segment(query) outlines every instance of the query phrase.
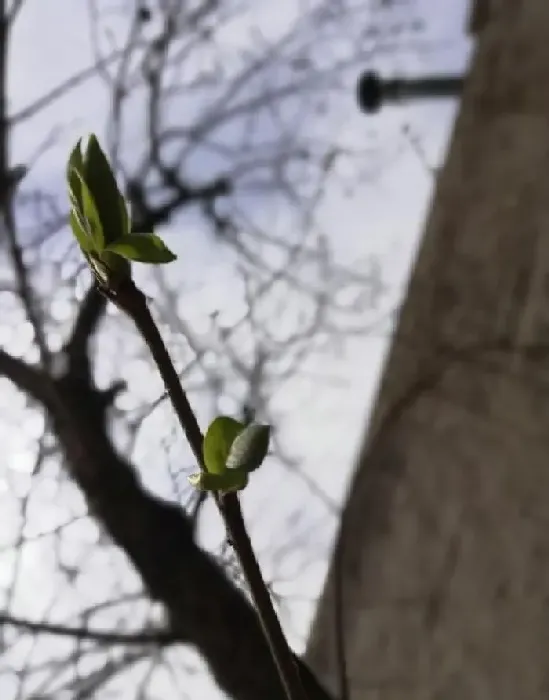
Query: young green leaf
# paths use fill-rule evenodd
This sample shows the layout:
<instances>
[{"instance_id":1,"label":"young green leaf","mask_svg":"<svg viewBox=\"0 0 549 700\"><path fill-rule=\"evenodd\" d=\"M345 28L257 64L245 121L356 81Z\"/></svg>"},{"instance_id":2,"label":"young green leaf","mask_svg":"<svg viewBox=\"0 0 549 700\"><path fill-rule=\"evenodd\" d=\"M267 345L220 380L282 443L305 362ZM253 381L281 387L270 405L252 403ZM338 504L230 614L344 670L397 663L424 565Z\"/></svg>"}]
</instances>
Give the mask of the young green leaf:
<instances>
[{"instance_id":1,"label":"young green leaf","mask_svg":"<svg viewBox=\"0 0 549 700\"><path fill-rule=\"evenodd\" d=\"M82 177L83 169L83 162L81 148L81 140L78 140L68 160L66 177L71 201L76 208L82 209L80 179L76 173L80 173L80 177Z\"/></svg>"},{"instance_id":2,"label":"young green leaf","mask_svg":"<svg viewBox=\"0 0 549 700\"><path fill-rule=\"evenodd\" d=\"M105 250L115 253L128 259L137 262L159 264L171 262L177 258L167 247L159 237L151 233L146 234L128 234L109 244Z\"/></svg>"},{"instance_id":3,"label":"young green leaf","mask_svg":"<svg viewBox=\"0 0 549 700\"><path fill-rule=\"evenodd\" d=\"M230 452L231 446L238 435L243 429L244 425L233 418L225 416L219 416L210 425L205 435L203 443L203 456L206 469L210 473L219 475L226 472L226 463Z\"/></svg>"},{"instance_id":4,"label":"young green leaf","mask_svg":"<svg viewBox=\"0 0 549 700\"><path fill-rule=\"evenodd\" d=\"M244 428L236 437L233 441L226 462L227 469L233 469L242 470L248 473L253 471L259 467L263 462L268 452L270 436L270 426L251 423Z\"/></svg>"},{"instance_id":5,"label":"young green leaf","mask_svg":"<svg viewBox=\"0 0 549 700\"><path fill-rule=\"evenodd\" d=\"M70 212L69 217L70 226L77 241L80 247L84 253L89 253L93 248L92 239L88 234L81 216L75 208L73 207Z\"/></svg>"},{"instance_id":6,"label":"young green leaf","mask_svg":"<svg viewBox=\"0 0 549 700\"><path fill-rule=\"evenodd\" d=\"M188 479L192 486L203 491L209 491L230 492L242 490L248 484L248 475L245 471L231 470L221 474L216 474L205 472L200 472L190 475Z\"/></svg>"},{"instance_id":7,"label":"young green leaf","mask_svg":"<svg viewBox=\"0 0 549 700\"><path fill-rule=\"evenodd\" d=\"M103 250L105 243L104 232L96 203L85 179L75 169L75 173L80 185L80 195L82 206L81 210L76 209L92 242L92 246L95 250L99 251Z\"/></svg>"},{"instance_id":8,"label":"young green leaf","mask_svg":"<svg viewBox=\"0 0 549 700\"><path fill-rule=\"evenodd\" d=\"M121 217L120 202L120 194L114 174L105 155L102 150L95 135L91 133L83 160L83 172L86 183L93 197L100 218L106 246L123 236L125 223Z\"/></svg>"},{"instance_id":9,"label":"young green leaf","mask_svg":"<svg viewBox=\"0 0 549 700\"><path fill-rule=\"evenodd\" d=\"M116 254L104 250L99 253L91 250L86 256L99 285L113 290L125 281L131 279L131 266L128 260Z\"/></svg>"},{"instance_id":10,"label":"young green leaf","mask_svg":"<svg viewBox=\"0 0 549 700\"><path fill-rule=\"evenodd\" d=\"M119 197L122 225L123 233L122 235L123 237L131 233L131 219L129 209L124 197L120 193Z\"/></svg>"},{"instance_id":11,"label":"young green leaf","mask_svg":"<svg viewBox=\"0 0 549 700\"><path fill-rule=\"evenodd\" d=\"M86 256L92 272L100 287L108 288L110 279L109 270L108 266L100 259L99 255L93 251L86 255Z\"/></svg>"}]
</instances>

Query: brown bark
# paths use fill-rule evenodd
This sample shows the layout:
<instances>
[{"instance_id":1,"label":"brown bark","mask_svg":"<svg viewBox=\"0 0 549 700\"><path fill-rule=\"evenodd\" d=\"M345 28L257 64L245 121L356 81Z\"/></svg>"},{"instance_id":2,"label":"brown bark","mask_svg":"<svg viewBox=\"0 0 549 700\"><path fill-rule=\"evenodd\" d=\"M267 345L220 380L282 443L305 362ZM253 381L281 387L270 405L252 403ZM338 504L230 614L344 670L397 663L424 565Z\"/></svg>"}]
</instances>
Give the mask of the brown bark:
<instances>
[{"instance_id":1,"label":"brown bark","mask_svg":"<svg viewBox=\"0 0 549 700\"><path fill-rule=\"evenodd\" d=\"M163 604L169 620L169 631L177 640L195 647L203 656L215 681L229 696L239 700L283 700L284 693L254 610L212 556L197 546L189 518L181 508L156 497L144 489L133 466L114 449L108 430L108 413L110 392L100 392L94 387L87 351L88 343L102 317L105 300L93 290L82 304L71 341L67 346L68 370L62 378L53 381L44 373L0 351L0 373L44 407L64 454L68 473L84 494L92 514L117 546L123 550L141 577L151 598ZM298 662L304 685L312 700L330 700L328 696L302 661Z\"/></svg>"}]
</instances>

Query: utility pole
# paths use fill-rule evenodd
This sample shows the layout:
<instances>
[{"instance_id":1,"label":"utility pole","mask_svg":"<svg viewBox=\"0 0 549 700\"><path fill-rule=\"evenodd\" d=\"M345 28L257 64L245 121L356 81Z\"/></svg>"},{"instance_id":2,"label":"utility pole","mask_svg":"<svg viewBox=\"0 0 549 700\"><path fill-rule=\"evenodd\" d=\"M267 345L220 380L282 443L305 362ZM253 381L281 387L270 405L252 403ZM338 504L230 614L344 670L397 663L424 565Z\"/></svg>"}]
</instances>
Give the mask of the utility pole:
<instances>
[{"instance_id":1,"label":"utility pole","mask_svg":"<svg viewBox=\"0 0 549 700\"><path fill-rule=\"evenodd\" d=\"M549 0L485 0L476 12L477 45L446 162L437 183L433 205L385 370L375 409L351 485L328 578L311 635L307 658L327 688L341 697L347 679L347 700L540 700L549 698L549 215Z\"/></svg>"}]
</instances>

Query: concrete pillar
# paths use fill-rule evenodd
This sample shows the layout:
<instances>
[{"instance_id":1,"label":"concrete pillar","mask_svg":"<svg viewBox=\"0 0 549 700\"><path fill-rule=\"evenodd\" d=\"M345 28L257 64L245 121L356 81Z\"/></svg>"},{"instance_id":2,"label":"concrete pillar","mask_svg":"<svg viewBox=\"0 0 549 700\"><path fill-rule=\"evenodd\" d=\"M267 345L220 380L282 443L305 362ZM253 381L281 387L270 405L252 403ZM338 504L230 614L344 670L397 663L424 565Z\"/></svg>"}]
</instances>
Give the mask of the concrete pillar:
<instances>
[{"instance_id":1,"label":"concrete pillar","mask_svg":"<svg viewBox=\"0 0 549 700\"><path fill-rule=\"evenodd\" d=\"M447 160L436 187L433 207L385 372L372 422L359 459L330 572L311 637L308 658L319 677L338 693L337 624L342 626L351 700L547 700L549 696L549 0L491 0L484 17Z\"/></svg>"}]
</instances>

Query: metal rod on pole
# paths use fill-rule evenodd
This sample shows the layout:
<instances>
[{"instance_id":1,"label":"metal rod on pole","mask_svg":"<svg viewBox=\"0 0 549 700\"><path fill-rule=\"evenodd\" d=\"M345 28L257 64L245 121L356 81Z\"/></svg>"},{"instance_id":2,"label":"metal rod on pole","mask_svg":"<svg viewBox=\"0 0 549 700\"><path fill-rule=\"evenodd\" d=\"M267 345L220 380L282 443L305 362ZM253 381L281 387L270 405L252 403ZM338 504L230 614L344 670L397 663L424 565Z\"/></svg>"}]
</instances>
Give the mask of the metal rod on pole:
<instances>
[{"instance_id":1,"label":"metal rod on pole","mask_svg":"<svg viewBox=\"0 0 549 700\"><path fill-rule=\"evenodd\" d=\"M463 76L435 76L413 79L399 79L383 80L376 72L368 71L360 76L357 86L357 100L362 111L369 114L377 113L384 104L401 102L419 99L445 99L455 97L461 93L465 80Z\"/></svg>"}]
</instances>

